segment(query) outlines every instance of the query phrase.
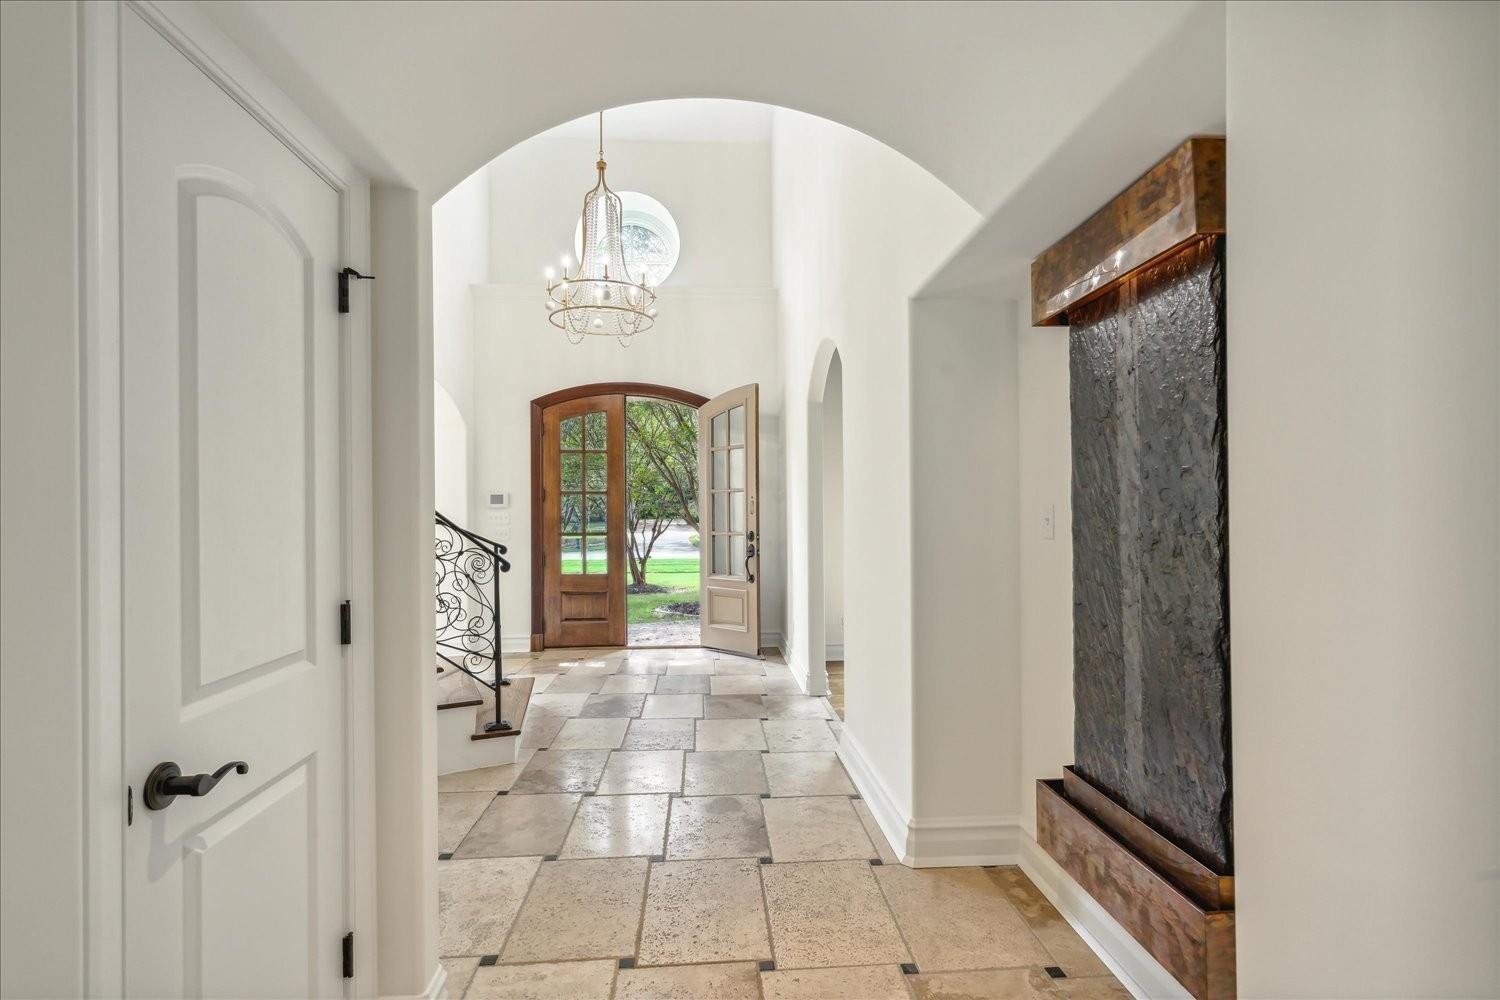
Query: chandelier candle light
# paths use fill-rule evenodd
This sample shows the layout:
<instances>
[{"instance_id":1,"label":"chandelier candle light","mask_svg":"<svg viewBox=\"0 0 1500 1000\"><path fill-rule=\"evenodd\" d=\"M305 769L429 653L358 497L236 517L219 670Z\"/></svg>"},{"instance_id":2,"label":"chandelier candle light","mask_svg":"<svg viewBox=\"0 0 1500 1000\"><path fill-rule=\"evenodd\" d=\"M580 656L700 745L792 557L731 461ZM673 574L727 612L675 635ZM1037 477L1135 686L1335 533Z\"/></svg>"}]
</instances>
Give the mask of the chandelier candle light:
<instances>
[{"instance_id":1,"label":"chandelier candle light","mask_svg":"<svg viewBox=\"0 0 1500 1000\"><path fill-rule=\"evenodd\" d=\"M606 165L603 150L603 113L599 112L599 137L598 182L585 196L582 213L582 246L575 270L570 255L561 256L561 275L550 267L546 270L549 322L564 331L571 343L580 344L586 336L614 336L627 347L635 334L651 329L656 315L654 288L648 284L644 268L635 275L627 267L622 236L623 215L621 199L605 182Z\"/></svg>"}]
</instances>

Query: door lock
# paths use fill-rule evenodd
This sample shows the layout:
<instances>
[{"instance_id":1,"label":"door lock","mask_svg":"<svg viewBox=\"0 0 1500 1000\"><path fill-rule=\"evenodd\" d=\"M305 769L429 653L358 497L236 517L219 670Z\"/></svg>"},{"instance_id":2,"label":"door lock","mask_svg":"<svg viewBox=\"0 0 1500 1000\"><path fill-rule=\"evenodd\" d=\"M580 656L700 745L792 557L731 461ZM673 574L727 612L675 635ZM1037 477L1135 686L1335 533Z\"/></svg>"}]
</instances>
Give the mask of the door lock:
<instances>
[{"instance_id":1,"label":"door lock","mask_svg":"<svg viewBox=\"0 0 1500 1000\"><path fill-rule=\"evenodd\" d=\"M757 556L757 550L755 544L756 534L753 530L746 533L746 539L747 543L745 561L745 575L748 583L755 583L755 575L750 569L750 562Z\"/></svg>"},{"instance_id":2,"label":"door lock","mask_svg":"<svg viewBox=\"0 0 1500 1000\"><path fill-rule=\"evenodd\" d=\"M172 804L176 797L182 795L201 797L210 793L231 770L241 775L248 773L248 766L243 760L227 763L211 774L200 774L184 776L176 762L164 762L157 765L150 773L143 787L143 802L148 809L161 810Z\"/></svg>"}]
</instances>

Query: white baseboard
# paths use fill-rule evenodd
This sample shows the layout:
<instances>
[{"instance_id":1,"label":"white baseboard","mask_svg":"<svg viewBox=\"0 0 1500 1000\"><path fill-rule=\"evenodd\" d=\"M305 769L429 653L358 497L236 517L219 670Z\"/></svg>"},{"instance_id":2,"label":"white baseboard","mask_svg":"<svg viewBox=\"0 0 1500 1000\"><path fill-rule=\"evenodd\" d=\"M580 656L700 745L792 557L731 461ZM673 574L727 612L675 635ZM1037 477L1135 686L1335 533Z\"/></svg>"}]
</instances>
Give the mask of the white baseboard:
<instances>
[{"instance_id":1,"label":"white baseboard","mask_svg":"<svg viewBox=\"0 0 1500 1000\"><path fill-rule=\"evenodd\" d=\"M775 649L785 657L784 639L780 632L762 632L760 635L760 646L762 649L771 648Z\"/></svg>"},{"instance_id":2,"label":"white baseboard","mask_svg":"<svg viewBox=\"0 0 1500 1000\"><path fill-rule=\"evenodd\" d=\"M1019 834L1019 864L1025 874L1052 903L1136 1000L1191 1000L1191 994L1169 973L1096 901L1063 870L1024 830Z\"/></svg>"},{"instance_id":3,"label":"white baseboard","mask_svg":"<svg viewBox=\"0 0 1500 1000\"><path fill-rule=\"evenodd\" d=\"M423 992L415 995L383 995L380 1000L448 1000L446 968L439 963Z\"/></svg>"},{"instance_id":4,"label":"white baseboard","mask_svg":"<svg viewBox=\"0 0 1500 1000\"><path fill-rule=\"evenodd\" d=\"M917 818L910 820L908 837L910 857L906 863L916 868L991 865L1014 865L1018 863L1022 830L1017 817L979 817Z\"/></svg>"},{"instance_id":5,"label":"white baseboard","mask_svg":"<svg viewBox=\"0 0 1500 1000\"><path fill-rule=\"evenodd\" d=\"M502 654L515 653L526 653L531 651L531 637L529 633L517 636L501 636L501 648Z\"/></svg>"},{"instance_id":6,"label":"white baseboard","mask_svg":"<svg viewBox=\"0 0 1500 1000\"><path fill-rule=\"evenodd\" d=\"M887 788L870 765L858 741L846 725L840 732L837 751L839 757L893 851L905 863L909 863L907 842L909 818L897 804ZM805 687L805 676L798 681Z\"/></svg>"},{"instance_id":7,"label":"white baseboard","mask_svg":"<svg viewBox=\"0 0 1500 1000\"><path fill-rule=\"evenodd\" d=\"M830 661L843 661L844 657L844 645L841 643L830 643L825 648L825 660Z\"/></svg>"}]
</instances>

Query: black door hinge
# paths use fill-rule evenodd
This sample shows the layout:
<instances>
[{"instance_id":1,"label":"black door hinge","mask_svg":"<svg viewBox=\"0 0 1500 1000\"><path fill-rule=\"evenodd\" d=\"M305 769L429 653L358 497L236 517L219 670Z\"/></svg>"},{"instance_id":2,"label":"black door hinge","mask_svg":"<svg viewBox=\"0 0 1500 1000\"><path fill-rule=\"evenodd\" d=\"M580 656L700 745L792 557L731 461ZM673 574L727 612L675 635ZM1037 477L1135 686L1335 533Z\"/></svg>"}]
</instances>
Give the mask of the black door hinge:
<instances>
[{"instance_id":1,"label":"black door hinge","mask_svg":"<svg viewBox=\"0 0 1500 1000\"><path fill-rule=\"evenodd\" d=\"M342 964L343 978L351 980L354 976L354 935L351 930L342 938Z\"/></svg>"},{"instance_id":2,"label":"black door hinge","mask_svg":"<svg viewBox=\"0 0 1500 1000\"><path fill-rule=\"evenodd\" d=\"M133 825L133 786L127 785L127 826Z\"/></svg>"},{"instance_id":3,"label":"black door hinge","mask_svg":"<svg viewBox=\"0 0 1500 1000\"><path fill-rule=\"evenodd\" d=\"M351 267L346 267L337 273L338 287L338 294L337 301L339 313L345 314L350 312L349 299L349 286L350 280L374 280L374 276L363 274Z\"/></svg>"},{"instance_id":4,"label":"black door hinge","mask_svg":"<svg viewBox=\"0 0 1500 1000\"><path fill-rule=\"evenodd\" d=\"M352 610L351 601L345 599L340 606L340 645L352 645Z\"/></svg>"}]
</instances>

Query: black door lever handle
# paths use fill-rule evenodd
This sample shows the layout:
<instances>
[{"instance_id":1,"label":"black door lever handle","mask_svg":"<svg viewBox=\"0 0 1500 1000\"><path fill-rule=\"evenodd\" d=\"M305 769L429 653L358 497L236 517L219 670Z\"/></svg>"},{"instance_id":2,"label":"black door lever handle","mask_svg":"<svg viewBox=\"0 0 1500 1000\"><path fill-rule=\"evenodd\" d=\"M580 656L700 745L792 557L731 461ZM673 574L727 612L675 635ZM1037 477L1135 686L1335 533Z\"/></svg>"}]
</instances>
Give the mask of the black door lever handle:
<instances>
[{"instance_id":1,"label":"black door lever handle","mask_svg":"<svg viewBox=\"0 0 1500 1000\"><path fill-rule=\"evenodd\" d=\"M231 771L242 775L248 773L247 762L235 761L224 765L211 774L182 775L180 768L175 762L163 762L154 767L143 786L143 801L148 809L159 810L167 807L180 795L199 797L206 795Z\"/></svg>"}]
</instances>

